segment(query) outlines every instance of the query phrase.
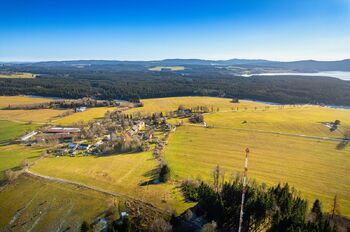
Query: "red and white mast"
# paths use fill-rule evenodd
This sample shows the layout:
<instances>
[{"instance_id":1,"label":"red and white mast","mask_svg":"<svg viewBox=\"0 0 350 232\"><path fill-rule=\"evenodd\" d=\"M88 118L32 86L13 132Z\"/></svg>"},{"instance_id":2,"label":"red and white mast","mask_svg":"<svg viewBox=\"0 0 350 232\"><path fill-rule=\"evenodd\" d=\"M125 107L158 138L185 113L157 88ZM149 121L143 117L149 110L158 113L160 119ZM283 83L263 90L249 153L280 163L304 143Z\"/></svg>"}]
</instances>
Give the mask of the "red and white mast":
<instances>
[{"instance_id":1,"label":"red and white mast","mask_svg":"<svg viewBox=\"0 0 350 232\"><path fill-rule=\"evenodd\" d=\"M244 206L245 196L246 190L247 178L248 166L248 162L249 148L246 148L245 153L246 151L245 164L244 170L243 183L242 195L241 204L240 212L239 227L238 232L241 232L243 222Z\"/></svg>"}]
</instances>

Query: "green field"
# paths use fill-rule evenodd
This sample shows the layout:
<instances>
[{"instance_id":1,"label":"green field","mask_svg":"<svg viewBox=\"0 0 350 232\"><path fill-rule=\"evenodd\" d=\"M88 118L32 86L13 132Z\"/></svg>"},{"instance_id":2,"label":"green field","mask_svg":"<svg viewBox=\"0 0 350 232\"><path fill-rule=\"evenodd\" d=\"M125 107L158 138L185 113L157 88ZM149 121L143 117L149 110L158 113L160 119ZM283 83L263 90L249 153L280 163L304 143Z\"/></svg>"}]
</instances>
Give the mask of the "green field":
<instances>
[{"instance_id":1,"label":"green field","mask_svg":"<svg viewBox=\"0 0 350 232\"><path fill-rule=\"evenodd\" d=\"M158 161L154 159L150 152L143 152L141 153L125 154L100 157L59 157L46 158L38 161L31 169L31 171L45 175L74 181L91 186L96 186L103 189L117 193L126 195L150 202L155 205L162 208L167 208L168 204L177 209L179 212L184 210L189 205L184 203L178 189L171 184L154 184L141 186L142 183L146 183L154 178L153 173L158 166Z\"/></svg>"},{"instance_id":2,"label":"green field","mask_svg":"<svg viewBox=\"0 0 350 232\"><path fill-rule=\"evenodd\" d=\"M36 127L37 129L37 125L33 124L29 124L17 123L9 121L0 120L0 145L5 144L3 143L10 142L8 141L35 129Z\"/></svg>"},{"instance_id":3,"label":"green field","mask_svg":"<svg viewBox=\"0 0 350 232\"><path fill-rule=\"evenodd\" d=\"M42 153L42 149L38 148L31 148L21 145L8 145L4 146L0 146L0 180L2 180L5 178L5 174L4 174L6 170L16 168L21 166L26 159L34 159L40 157Z\"/></svg>"},{"instance_id":4,"label":"green field","mask_svg":"<svg viewBox=\"0 0 350 232\"><path fill-rule=\"evenodd\" d=\"M64 231L68 229L71 231L78 231L81 225L84 220L91 223L94 219L105 211L109 206L114 204L115 199L95 191L68 185L45 181L42 179L34 178L22 175L19 179L7 186L4 190L0 191L0 231Z\"/></svg>"}]
</instances>

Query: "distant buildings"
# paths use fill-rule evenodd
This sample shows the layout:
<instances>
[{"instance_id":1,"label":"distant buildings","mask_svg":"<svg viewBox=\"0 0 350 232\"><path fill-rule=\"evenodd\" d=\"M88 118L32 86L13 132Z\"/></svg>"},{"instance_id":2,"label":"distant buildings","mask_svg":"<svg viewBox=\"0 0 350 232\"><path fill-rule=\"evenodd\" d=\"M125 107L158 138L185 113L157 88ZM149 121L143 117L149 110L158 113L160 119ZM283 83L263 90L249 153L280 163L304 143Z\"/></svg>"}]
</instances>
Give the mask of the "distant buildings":
<instances>
[{"instance_id":1,"label":"distant buildings","mask_svg":"<svg viewBox=\"0 0 350 232\"><path fill-rule=\"evenodd\" d=\"M84 106L75 108L75 112L83 112L88 108L86 107L82 107Z\"/></svg>"}]
</instances>

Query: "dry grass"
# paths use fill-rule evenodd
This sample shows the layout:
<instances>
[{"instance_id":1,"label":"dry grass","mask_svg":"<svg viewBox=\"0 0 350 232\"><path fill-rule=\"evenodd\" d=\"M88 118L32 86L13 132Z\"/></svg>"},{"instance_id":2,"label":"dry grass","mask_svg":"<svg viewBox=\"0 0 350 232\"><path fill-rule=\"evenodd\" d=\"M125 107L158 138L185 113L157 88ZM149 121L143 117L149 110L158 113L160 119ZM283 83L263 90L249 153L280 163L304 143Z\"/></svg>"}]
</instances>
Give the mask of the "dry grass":
<instances>
[{"instance_id":1,"label":"dry grass","mask_svg":"<svg viewBox=\"0 0 350 232\"><path fill-rule=\"evenodd\" d=\"M0 73L0 78L35 78L36 76L35 74L29 73L23 73L17 72L19 73L4 74L6 73Z\"/></svg>"},{"instance_id":2,"label":"dry grass","mask_svg":"<svg viewBox=\"0 0 350 232\"><path fill-rule=\"evenodd\" d=\"M0 227L2 231L30 231L31 228L34 231L64 231L68 229L74 231L79 231L82 222L85 221L91 222L115 201L113 198L91 190L80 188L74 186L45 181L45 180L26 176L22 176L13 183L0 192Z\"/></svg>"},{"instance_id":3,"label":"dry grass","mask_svg":"<svg viewBox=\"0 0 350 232\"><path fill-rule=\"evenodd\" d=\"M46 123L57 117L58 117L65 112L65 110L45 109L41 109L37 110L0 110L0 118L1 120L5 120L21 122Z\"/></svg>"},{"instance_id":4,"label":"dry grass","mask_svg":"<svg viewBox=\"0 0 350 232\"><path fill-rule=\"evenodd\" d=\"M149 68L150 71L162 71L162 69L166 69L172 71L181 71L185 70L185 67L183 66L157 66L155 67Z\"/></svg>"},{"instance_id":5,"label":"dry grass","mask_svg":"<svg viewBox=\"0 0 350 232\"><path fill-rule=\"evenodd\" d=\"M231 103L231 99L227 98L202 97L201 97L173 97L169 98L165 98L145 99L141 102L145 105L140 108L135 108L128 111L129 112L135 112L139 111L147 113L158 112L164 112L173 111L177 109L179 105L183 105L189 108L199 106L206 106L210 108L210 110L212 106L216 112L217 108L221 111L225 111L238 109L238 110L251 109L255 107L264 107L265 105L251 101L247 101L241 100L240 103Z\"/></svg>"},{"instance_id":6,"label":"dry grass","mask_svg":"<svg viewBox=\"0 0 350 232\"><path fill-rule=\"evenodd\" d=\"M349 171L350 161L349 148L342 150L336 150L336 142L254 132L218 128L208 129L202 127L186 125L177 129L175 133L171 135L165 154L166 159L170 165L173 178L177 180L188 178L202 178L210 181L213 167L219 165L226 170L226 179L234 172L242 172L244 163L244 149L249 146L251 150L249 165L249 177L253 178L260 182L264 182L271 185L281 182L287 182L301 191L302 195L311 201L317 198L323 201L324 209L329 210L333 196L337 194L340 199L341 210L344 215L350 216L350 178Z\"/></svg>"},{"instance_id":7,"label":"dry grass","mask_svg":"<svg viewBox=\"0 0 350 232\"><path fill-rule=\"evenodd\" d=\"M106 112L109 111L111 112L116 110L118 108L114 107L98 107L94 108L90 108L83 112L78 112L62 118L55 120L54 123L64 125L68 125L80 122L84 122L85 123L96 119L103 118Z\"/></svg>"},{"instance_id":8,"label":"dry grass","mask_svg":"<svg viewBox=\"0 0 350 232\"><path fill-rule=\"evenodd\" d=\"M9 105L13 106L18 105L22 105L40 103L44 103L48 102L53 101L53 99L47 98L36 97L26 96L0 96L0 108L8 107Z\"/></svg>"},{"instance_id":9,"label":"dry grass","mask_svg":"<svg viewBox=\"0 0 350 232\"><path fill-rule=\"evenodd\" d=\"M156 177L155 172L158 166L158 161L154 159L150 152L115 155L103 157L70 157L48 158L38 161L30 170L41 174L65 179L79 182L87 185L96 186L100 188L140 199L151 203L159 207L166 208L170 206L175 207L180 213L190 205L184 203L178 189L174 186L170 184L154 184L142 186L142 183L147 183Z\"/></svg>"},{"instance_id":10,"label":"dry grass","mask_svg":"<svg viewBox=\"0 0 350 232\"><path fill-rule=\"evenodd\" d=\"M286 107L282 109L275 108L269 109L259 108L245 111L231 112L225 112L205 115L205 120L208 125L216 127L233 128L251 130L257 130L295 134L307 135L325 137L331 137L342 138L345 131L350 130L350 110L335 109L315 106L305 106L301 107ZM321 122L333 122L336 120L341 120L341 126L339 126L339 130L332 132Z\"/></svg>"}]
</instances>

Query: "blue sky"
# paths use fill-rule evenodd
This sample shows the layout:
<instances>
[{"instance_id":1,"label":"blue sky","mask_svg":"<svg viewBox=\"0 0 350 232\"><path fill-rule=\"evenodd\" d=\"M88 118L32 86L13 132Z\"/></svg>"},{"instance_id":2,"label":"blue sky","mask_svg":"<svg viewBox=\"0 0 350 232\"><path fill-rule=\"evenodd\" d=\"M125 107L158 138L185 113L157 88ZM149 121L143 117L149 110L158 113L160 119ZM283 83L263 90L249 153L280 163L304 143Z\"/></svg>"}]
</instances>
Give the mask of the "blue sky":
<instances>
[{"instance_id":1,"label":"blue sky","mask_svg":"<svg viewBox=\"0 0 350 232\"><path fill-rule=\"evenodd\" d=\"M308 59L331 60L350 58L350 0L175 0L147 0L141 1L131 0L115 1L97 0L0 0L0 61L32 61L47 60L92 59L147 60L170 58L193 58L216 59L245 58L260 58L276 60L289 60Z\"/></svg>"}]
</instances>

